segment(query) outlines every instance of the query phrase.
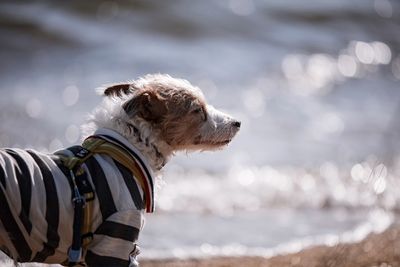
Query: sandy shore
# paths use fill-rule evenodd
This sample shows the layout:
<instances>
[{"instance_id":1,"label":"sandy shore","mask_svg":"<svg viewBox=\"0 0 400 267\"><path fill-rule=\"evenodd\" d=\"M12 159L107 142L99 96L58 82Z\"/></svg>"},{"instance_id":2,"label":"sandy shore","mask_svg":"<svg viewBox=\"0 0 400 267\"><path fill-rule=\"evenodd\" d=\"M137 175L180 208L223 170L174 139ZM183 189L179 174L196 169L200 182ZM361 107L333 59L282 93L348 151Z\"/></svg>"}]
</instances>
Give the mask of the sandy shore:
<instances>
[{"instance_id":1,"label":"sandy shore","mask_svg":"<svg viewBox=\"0 0 400 267\"><path fill-rule=\"evenodd\" d=\"M140 260L140 267L240 267L284 267L288 266L293 267L390 267L400 267L400 223L392 226L382 233L378 234L371 234L361 242L349 244L340 244L333 246L316 246L305 249L297 253L282 255L278 255L270 258L258 257L220 257L182 260L175 259L159 260ZM13 266L11 262L4 262L4 256L0 258L0 267L9 267ZM24 264L21 266L33 266L37 267L52 266L60 266L58 265Z\"/></svg>"},{"instance_id":2,"label":"sandy shore","mask_svg":"<svg viewBox=\"0 0 400 267\"><path fill-rule=\"evenodd\" d=\"M284 255L280 255L269 258L257 257L218 257L209 259L167 260L141 260L141 267L228 267L232 266L251 267L255 266L272 267L294 266L299 267L371 267L375 266L380 267L400 267L400 224L396 224L380 234L370 234L367 238L360 242L351 244L340 244L331 247L325 246L318 246L309 248L296 253Z\"/></svg>"}]
</instances>

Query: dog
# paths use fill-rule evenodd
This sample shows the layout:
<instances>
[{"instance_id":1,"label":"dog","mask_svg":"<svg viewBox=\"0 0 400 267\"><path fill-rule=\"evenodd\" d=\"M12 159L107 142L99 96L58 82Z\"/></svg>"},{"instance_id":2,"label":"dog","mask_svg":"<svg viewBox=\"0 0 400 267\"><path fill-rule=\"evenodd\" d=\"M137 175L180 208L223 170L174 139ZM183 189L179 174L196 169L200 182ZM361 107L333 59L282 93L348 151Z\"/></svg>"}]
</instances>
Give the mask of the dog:
<instances>
[{"instance_id":1,"label":"dog","mask_svg":"<svg viewBox=\"0 0 400 267\"><path fill-rule=\"evenodd\" d=\"M32 150L10 149L0 149L0 249L17 262L31 262L56 263L68 266L138 266L136 258L139 252L137 242L139 233L143 226L143 213L154 211L154 190L155 178L159 175L162 168L177 151L197 151L221 149L229 143L239 130L241 125L239 121L207 104L201 90L185 80L173 78L162 74L154 74L145 76L133 81L108 85L98 89L104 96L103 102L96 108L82 127L82 132L87 137L81 146L74 146L48 155Z\"/></svg>"}]
</instances>

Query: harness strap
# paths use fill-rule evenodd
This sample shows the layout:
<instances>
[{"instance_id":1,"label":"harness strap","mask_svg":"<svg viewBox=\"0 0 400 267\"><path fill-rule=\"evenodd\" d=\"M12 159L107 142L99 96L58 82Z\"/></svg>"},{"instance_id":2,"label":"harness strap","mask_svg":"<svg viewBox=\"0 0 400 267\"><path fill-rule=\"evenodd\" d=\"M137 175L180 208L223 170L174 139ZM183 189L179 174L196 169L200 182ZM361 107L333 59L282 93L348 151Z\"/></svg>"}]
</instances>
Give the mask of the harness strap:
<instances>
[{"instance_id":1,"label":"harness strap","mask_svg":"<svg viewBox=\"0 0 400 267\"><path fill-rule=\"evenodd\" d=\"M68 266L74 266L79 265L82 254L82 246L85 250L93 238L93 234L91 230L93 203L90 201L94 199L94 193L92 189L88 190L82 190L82 182L80 178L85 176L85 172L82 167L83 163L95 154L106 154L117 161L130 170L134 177L138 182L143 190L144 194L144 201L146 205L146 210L151 212L151 195L150 190L145 181L144 175L140 167L131 154L122 147L115 144L111 143L104 139L93 136L88 138L84 141L80 150L72 156L68 157L64 155L59 155L65 167L69 169L74 187L74 198L73 196L74 208L73 237L72 244L68 253Z\"/></svg>"},{"instance_id":2,"label":"harness strap","mask_svg":"<svg viewBox=\"0 0 400 267\"><path fill-rule=\"evenodd\" d=\"M68 252L69 266L73 266L77 264L80 260L82 255L81 236L82 220L85 203L85 199L80 193L76 183L75 176L72 170L70 170L71 174L71 178L73 182L74 186L74 196L73 200L74 206L74 214L73 233L73 237L72 244Z\"/></svg>"},{"instance_id":3,"label":"harness strap","mask_svg":"<svg viewBox=\"0 0 400 267\"><path fill-rule=\"evenodd\" d=\"M147 185L145 181L144 175L136 160L132 160L132 156L124 149L119 146L106 141L96 146L91 151L94 153L102 154L106 154L116 160L123 165L129 170L130 170L133 175L139 183L144 193L144 200L146 207L146 211L149 212L151 211L151 202L150 198L151 196L150 189ZM86 147L86 141L90 144L94 143L100 138L92 137L87 138L82 145L82 146ZM99 139L103 141L103 139Z\"/></svg>"}]
</instances>

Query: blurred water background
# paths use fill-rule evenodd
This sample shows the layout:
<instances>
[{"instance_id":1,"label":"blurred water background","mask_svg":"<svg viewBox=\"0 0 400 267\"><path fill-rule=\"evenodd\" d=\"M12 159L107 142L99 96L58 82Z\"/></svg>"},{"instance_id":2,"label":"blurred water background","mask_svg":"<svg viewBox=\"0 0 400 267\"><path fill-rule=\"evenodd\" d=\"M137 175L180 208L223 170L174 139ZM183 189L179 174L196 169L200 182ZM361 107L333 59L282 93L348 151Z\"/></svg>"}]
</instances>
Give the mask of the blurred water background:
<instances>
[{"instance_id":1,"label":"blurred water background","mask_svg":"<svg viewBox=\"0 0 400 267\"><path fill-rule=\"evenodd\" d=\"M269 255L281 251L295 250L310 244L355 241L372 231L382 230L395 220L400 209L400 142L400 2L392 0L289 1L285 0L167 1L35 1L27 2L1 1L0 9L0 146L29 147L49 152L80 142L80 126L89 112L102 100L93 90L102 84L133 79L144 74L160 72L187 79L202 89L210 103L242 120L242 128L239 134L224 151L177 155L165 169L164 185L159 189L156 214L147 216L147 224L140 238L144 257L175 257L233 254Z\"/></svg>"}]
</instances>

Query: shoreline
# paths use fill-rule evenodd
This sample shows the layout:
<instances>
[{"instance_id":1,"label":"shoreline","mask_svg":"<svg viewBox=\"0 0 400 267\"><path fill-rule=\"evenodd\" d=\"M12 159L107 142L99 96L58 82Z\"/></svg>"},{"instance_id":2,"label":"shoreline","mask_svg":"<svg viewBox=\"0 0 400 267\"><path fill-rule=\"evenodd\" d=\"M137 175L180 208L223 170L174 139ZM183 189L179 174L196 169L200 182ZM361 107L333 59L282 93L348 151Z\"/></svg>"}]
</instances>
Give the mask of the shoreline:
<instances>
[{"instance_id":1,"label":"shoreline","mask_svg":"<svg viewBox=\"0 0 400 267\"><path fill-rule=\"evenodd\" d=\"M254 256L219 256L204 258L196 258L180 259L176 258L160 259L139 259L140 267L290 267L391 267L400 267L400 222L396 222L381 233L371 233L364 239L359 242L349 243L339 243L333 246L321 245L317 245L305 248L299 252L284 254L278 254L270 257ZM0 258L0 265L10 267L14 264L5 256ZM52 266L56 267L61 265L46 265L45 264L24 264L20 266Z\"/></svg>"},{"instance_id":2,"label":"shoreline","mask_svg":"<svg viewBox=\"0 0 400 267\"><path fill-rule=\"evenodd\" d=\"M232 267L239 266L251 267L255 266L266 267L282 267L286 266L307 267L320 267L324 266L335 267L370 267L374 266L381 267L400 267L400 224L397 222L381 233L371 233L366 238L359 242L353 243L339 243L333 246L319 245L306 248L296 253L277 255L271 257L247 256L230 257L220 256L208 258L174 259L159 259L155 260L149 259L144 259L140 261L142 267Z\"/></svg>"}]
</instances>

